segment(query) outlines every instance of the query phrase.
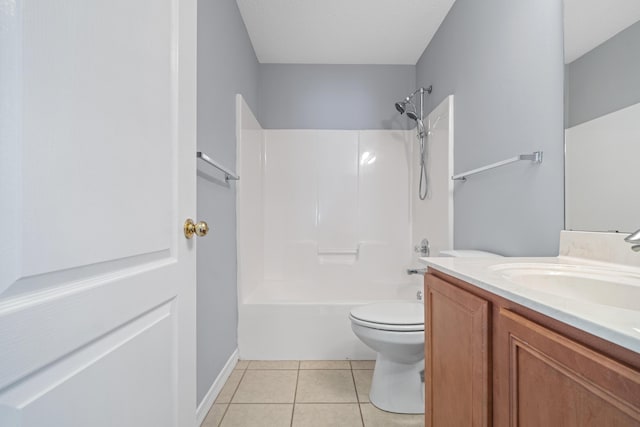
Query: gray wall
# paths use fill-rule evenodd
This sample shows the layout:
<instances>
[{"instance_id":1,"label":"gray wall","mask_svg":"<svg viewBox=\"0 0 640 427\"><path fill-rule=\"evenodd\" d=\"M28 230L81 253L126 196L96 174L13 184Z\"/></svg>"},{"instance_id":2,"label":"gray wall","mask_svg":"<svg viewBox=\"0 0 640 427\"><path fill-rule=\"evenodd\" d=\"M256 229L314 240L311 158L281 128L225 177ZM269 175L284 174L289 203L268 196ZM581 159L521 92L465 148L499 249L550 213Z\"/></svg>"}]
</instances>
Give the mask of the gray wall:
<instances>
[{"instance_id":1,"label":"gray wall","mask_svg":"<svg viewBox=\"0 0 640 427\"><path fill-rule=\"evenodd\" d=\"M210 235L197 239L197 397L200 402L237 346L236 238L235 184L224 184L221 176L199 160L198 167L198 220L206 220L211 228ZM198 150L204 151L220 163L235 169L236 154L235 131L235 93L241 93L253 110L257 112L257 101L258 63L235 0L199 0L198 5Z\"/></svg>"},{"instance_id":2,"label":"gray wall","mask_svg":"<svg viewBox=\"0 0 640 427\"><path fill-rule=\"evenodd\" d=\"M567 88L567 127L571 127L640 102L640 22L638 22L566 66Z\"/></svg>"},{"instance_id":3,"label":"gray wall","mask_svg":"<svg viewBox=\"0 0 640 427\"><path fill-rule=\"evenodd\" d=\"M402 99L415 89L416 67L411 65L314 65L292 64L260 64L259 79L260 98L258 116L263 127L270 129L392 129L407 129L413 127L410 121L396 112L393 104Z\"/></svg>"},{"instance_id":4,"label":"gray wall","mask_svg":"<svg viewBox=\"0 0 640 427\"><path fill-rule=\"evenodd\" d=\"M477 248L512 256L557 255L559 234L563 226L563 55L562 2L557 0L457 0L417 64L417 81L419 85L434 85L433 94L427 98L428 111L450 94L454 94L455 128L454 166L456 173L482 166L520 154L544 150L544 162L536 167L524 161L471 177L467 182L456 182L454 201L454 243L456 248Z\"/></svg>"}]
</instances>

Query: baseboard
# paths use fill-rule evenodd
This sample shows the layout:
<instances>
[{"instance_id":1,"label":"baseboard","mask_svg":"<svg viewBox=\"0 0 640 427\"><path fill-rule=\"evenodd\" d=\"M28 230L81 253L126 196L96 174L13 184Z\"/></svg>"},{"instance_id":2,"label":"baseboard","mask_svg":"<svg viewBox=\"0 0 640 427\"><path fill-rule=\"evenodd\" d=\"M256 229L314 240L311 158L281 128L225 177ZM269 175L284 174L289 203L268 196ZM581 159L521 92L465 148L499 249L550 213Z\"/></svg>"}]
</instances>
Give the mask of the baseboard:
<instances>
[{"instance_id":1,"label":"baseboard","mask_svg":"<svg viewBox=\"0 0 640 427\"><path fill-rule=\"evenodd\" d=\"M232 354L206 394L197 408L196 413L196 426L201 426L206 416L213 405L217 397L225 383L233 371L233 370L236 365L239 358L238 348Z\"/></svg>"}]
</instances>

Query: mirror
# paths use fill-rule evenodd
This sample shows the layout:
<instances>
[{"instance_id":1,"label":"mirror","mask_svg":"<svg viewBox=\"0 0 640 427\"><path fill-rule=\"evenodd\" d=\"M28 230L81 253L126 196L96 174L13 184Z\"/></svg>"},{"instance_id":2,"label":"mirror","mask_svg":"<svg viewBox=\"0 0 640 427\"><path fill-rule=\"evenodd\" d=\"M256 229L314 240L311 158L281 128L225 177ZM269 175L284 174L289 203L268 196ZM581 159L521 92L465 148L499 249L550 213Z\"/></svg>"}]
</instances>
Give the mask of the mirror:
<instances>
[{"instance_id":1,"label":"mirror","mask_svg":"<svg viewBox=\"0 0 640 427\"><path fill-rule=\"evenodd\" d=\"M640 199L637 188L640 181L640 65L640 1L633 0L564 0L565 15L565 226L566 230L632 232L640 228Z\"/></svg>"}]
</instances>

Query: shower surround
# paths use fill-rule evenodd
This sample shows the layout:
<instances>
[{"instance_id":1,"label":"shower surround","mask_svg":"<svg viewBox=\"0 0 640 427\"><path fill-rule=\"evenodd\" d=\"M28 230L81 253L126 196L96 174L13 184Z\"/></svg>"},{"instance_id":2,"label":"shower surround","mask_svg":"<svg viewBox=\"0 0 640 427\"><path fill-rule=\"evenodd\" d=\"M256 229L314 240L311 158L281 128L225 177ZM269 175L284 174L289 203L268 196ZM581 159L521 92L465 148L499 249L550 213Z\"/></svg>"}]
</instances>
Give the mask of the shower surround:
<instances>
[{"instance_id":1,"label":"shower surround","mask_svg":"<svg viewBox=\"0 0 640 427\"><path fill-rule=\"evenodd\" d=\"M416 179L412 179L414 164L418 149L415 131L366 130L360 131L328 130L263 130L242 98L237 96L238 173L242 177L237 186L239 352L242 359L278 360L283 359L369 359L376 354L359 341L351 330L348 315L353 306L384 300L415 300L417 291L422 289L422 277L406 275L406 268L416 266L412 220L418 204ZM446 236L452 211L447 203L438 202L438 218L445 218L445 223L431 225L435 234ZM431 162L448 174L450 144L445 143ZM449 180L433 177L435 185L449 185ZM433 187L432 194L449 194L449 190ZM434 241L435 246L450 247L451 241ZM424 209L432 200L425 200L420 208Z\"/></svg>"}]
</instances>

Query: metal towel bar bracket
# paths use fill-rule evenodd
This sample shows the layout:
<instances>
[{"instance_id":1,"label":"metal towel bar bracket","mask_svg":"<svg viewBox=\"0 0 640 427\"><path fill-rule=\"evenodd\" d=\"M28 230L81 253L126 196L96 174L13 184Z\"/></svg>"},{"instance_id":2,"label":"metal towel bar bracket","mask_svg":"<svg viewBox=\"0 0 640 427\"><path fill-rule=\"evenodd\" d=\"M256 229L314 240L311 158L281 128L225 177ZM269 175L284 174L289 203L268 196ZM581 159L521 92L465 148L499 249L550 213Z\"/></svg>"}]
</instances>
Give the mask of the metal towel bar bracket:
<instances>
[{"instance_id":1,"label":"metal towel bar bracket","mask_svg":"<svg viewBox=\"0 0 640 427\"><path fill-rule=\"evenodd\" d=\"M498 162L482 167L465 172L460 174L454 175L450 178L453 180L459 180L466 181L466 177L479 173L502 166L513 163L519 161L525 160L529 160L537 164L542 163L543 153L542 151L537 151L530 154L521 154L517 156Z\"/></svg>"},{"instance_id":2,"label":"metal towel bar bracket","mask_svg":"<svg viewBox=\"0 0 640 427\"><path fill-rule=\"evenodd\" d=\"M216 162L212 159L206 154L200 151L196 152L196 156L212 166L223 172L225 175L225 181L227 182L230 180L239 180L240 177L225 167Z\"/></svg>"}]
</instances>

